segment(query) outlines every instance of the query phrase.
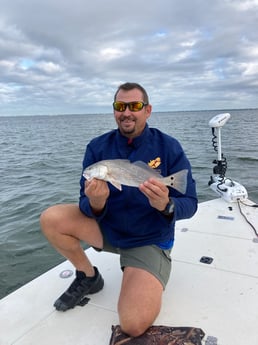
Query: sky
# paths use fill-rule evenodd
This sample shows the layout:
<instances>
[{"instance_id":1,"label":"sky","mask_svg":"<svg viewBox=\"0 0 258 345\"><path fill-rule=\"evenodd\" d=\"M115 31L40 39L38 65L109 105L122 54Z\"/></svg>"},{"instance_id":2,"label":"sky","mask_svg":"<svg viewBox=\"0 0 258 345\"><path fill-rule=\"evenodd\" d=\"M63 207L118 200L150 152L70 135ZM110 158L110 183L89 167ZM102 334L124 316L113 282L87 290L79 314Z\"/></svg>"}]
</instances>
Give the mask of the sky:
<instances>
[{"instance_id":1,"label":"sky","mask_svg":"<svg viewBox=\"0 0 258 345\"><path fill-rule=\"evenodd\" d=\"M258 0L125 0L0 0L0 116L106 113L112 113L113 96L118 86L127 81L140 83L147 91L154 111L166 111L258 108Z\"/></svg>"}]
</instances>

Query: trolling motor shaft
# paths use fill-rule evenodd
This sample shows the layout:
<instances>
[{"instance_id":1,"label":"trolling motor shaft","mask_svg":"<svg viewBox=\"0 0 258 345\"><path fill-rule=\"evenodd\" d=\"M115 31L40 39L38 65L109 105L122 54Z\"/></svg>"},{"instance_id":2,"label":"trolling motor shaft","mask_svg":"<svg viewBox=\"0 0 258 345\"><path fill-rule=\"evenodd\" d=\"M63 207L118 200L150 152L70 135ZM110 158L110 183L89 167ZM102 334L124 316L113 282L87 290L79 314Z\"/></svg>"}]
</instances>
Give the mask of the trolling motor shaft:
<instances>
[{"instance_id":1,"label":"trolling motor shaft","mask_svg":"<svg viewBox=\"0 0 258 345\"><path fill-rule=\"evenodd\" d=\"M235 202L241 200L247 199L248 195L245 187L229 178L225 178L227 167L227 163L226 159L223 154L221 148L222 148L221 141L221 129L226 123L229 119L231 115L228 113L223 113L217 115L210 120L209 125L212 129L212 133L213 137L212 140L212 144L214 149L217 153L217 160L213 160L213 164L217 164L213 168L213 172L214 176L211 176L208 184L210 188L222 197L229 202Z\"/></svg>"}]
</instances>

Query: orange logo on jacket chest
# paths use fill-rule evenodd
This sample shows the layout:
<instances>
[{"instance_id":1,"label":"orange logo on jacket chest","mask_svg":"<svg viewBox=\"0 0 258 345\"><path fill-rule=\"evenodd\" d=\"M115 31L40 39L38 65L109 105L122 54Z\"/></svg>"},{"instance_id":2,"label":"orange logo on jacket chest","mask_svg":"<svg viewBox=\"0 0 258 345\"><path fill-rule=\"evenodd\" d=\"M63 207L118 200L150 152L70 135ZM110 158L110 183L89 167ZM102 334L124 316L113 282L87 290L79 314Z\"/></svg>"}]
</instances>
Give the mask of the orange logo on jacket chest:
<instances>
[{"instance_id":1,"label":"orange logo on jacket chest","mask_svg":"<svg viewBox=\"0 0 258 345\"><path fill-rule=\"evenodd\" d=\"M159 166L161 163L161 159L162 158L158 157L154 159L149 162L148 164L151 168L155 168L159 167Z\"/></svg>"}]
</instances>

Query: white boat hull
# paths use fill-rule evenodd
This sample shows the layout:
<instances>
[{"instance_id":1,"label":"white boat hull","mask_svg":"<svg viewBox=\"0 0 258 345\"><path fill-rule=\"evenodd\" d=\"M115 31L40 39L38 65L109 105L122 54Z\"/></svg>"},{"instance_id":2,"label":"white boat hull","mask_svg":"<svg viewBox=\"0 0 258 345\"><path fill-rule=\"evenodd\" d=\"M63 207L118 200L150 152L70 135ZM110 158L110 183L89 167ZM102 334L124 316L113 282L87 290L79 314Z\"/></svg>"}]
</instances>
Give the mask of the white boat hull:
<instances>
[{"instance_id":1,"label":"white boat hull","mask_svg":"<svg viewBox=\"0 0 258 345\"><path fill-rule=\"evenodd\" d=\"M172 254L173 260L172 274L164 295L162 310L155 324L175 326L190 326L202 328L206 335L204 339L204 344L227 345L258 345L258 334L257 330L258 320L258 242L253 230L240 213L237 203L228 203L221 198L200 204L197 214L193 218L177 222L176 229L176 240ZM92 261L99 269L105 280L104 290L90 297L89 303L83 307L78 306L66 312L57 312L53 306L53 302L69 285L74 278L74 274L68 278L60 278L60 272L74 268L66 261L7 296L0 301L0 345L60 345L108 345L111 334L111 325L119 323L116 309L122 275L117 255L102 253L89 249L87 252ZM258 209L245 206L241 206L244 212L255 227L258 228ZM202 257L214 259L211 264L199 262Z\"/></svg>"}]
</instances>

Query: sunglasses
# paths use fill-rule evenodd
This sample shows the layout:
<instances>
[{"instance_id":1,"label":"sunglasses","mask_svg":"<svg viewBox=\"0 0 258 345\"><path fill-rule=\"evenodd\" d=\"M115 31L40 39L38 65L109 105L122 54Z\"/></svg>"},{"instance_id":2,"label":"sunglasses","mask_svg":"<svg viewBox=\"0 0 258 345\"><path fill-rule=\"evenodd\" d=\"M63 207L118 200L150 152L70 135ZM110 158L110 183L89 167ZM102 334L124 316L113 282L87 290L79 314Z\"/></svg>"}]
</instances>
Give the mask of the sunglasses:
<instances>
[{"instance_id":1,"label":"sunglasses","mask_svg":"<svg viewBox=\"0 0 258 345\"><path fill-rule=\"evenodd\" d=\"M118 102L114 102L113 105L114 110L119 111L117 112L122 112L126 110L127 106L128 106L130 111L135 112L137 112L143 109L144 106L149 105L146 103L138 101L131 102L125 103L127 102L116 101Z\"/></svg>"}]
</instances>

